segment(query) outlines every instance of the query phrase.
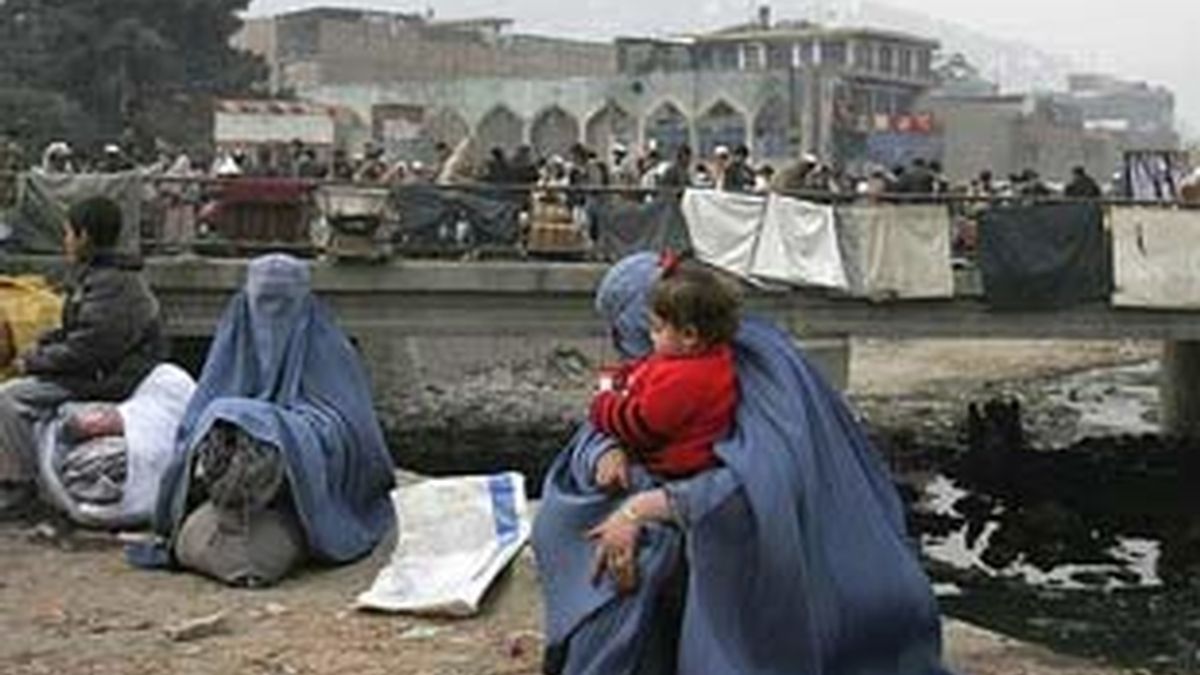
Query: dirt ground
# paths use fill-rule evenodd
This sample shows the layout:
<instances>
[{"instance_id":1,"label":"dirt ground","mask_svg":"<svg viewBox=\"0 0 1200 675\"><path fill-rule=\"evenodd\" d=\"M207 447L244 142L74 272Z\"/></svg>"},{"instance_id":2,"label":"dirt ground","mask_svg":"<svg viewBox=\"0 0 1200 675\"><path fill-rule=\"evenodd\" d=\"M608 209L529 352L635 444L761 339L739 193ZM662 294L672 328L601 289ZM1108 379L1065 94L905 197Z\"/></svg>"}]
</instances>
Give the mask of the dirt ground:
<instances>
[{"instance_id":1,"label":"dirt ground","mask_svg":"<svg viewBox=\"0 0 1200 675\"><path fill-rule=\"evenodd\" d=\"M909 395L961 384L976 386L990 382L1017 380L1049 376L1120 363L1148 360L1159 356L1162 347L1157 343L1122 341L1081 341L1065 342L1034 340L893 340L857 339L852 342L850 390L854 395L881 397Z\"/></svg>"},{"instance_id":2,"label":"dirt ground","mask_svg":"<svg viewBox=\"0 0 1200 675\"><path fill-rule=\"evenodd\" d=\"M350 607L356 594L366 589L387 556L387 544L361 563L340 569L311 571L268 591L234 591L192 575L143 572L127 565L113 537L60 532L45 523L0 524L0 673L15 675L135 675L240 673L270 675L331 674L395 674L462 675L538 673L540 608L531 554L527 550L491 595L480 618L452 622L362 613ZM856 344L852 374L853 389L873 395L896 395L983 379L1009 379L1131 360L1149 353L1146 346L1109 343L971 343L870 341ZM960 673L976 675L1109 675L1118 672L1068 659L957 622L947 621L947 649L951 665ZM187 621L221 614L216 634L192 640L172 640L171 630Z\"/></svg>"},{"instance_id":3,"label":"dirt ground","mask_svg":"<svg viewBox=\"0 0 1200 675\"><path fill-rule=\"evenodd\" d=\"M447 621L363 613L350 608L355 595L367 587L386 556L383 549L359 564L342 569L313 571L264 592L232 590L188 574L150 573L127 567L115 542L67 537L55 543L38 532L10 526L0 528L4 546L0 554L0 607L0 672L12 675L208 675L409 674L440 675L534 675L538 672L540 606L531 554L527 550L489 597L482 616L471 620ZM945 626L950 663L959 673L975 675L1113 675L1117 673L1013 641L951 620ZM220 614L224 617L219 633L190 641L172 640L170 631L185 622Z\"/></svg>"}]
</instances>

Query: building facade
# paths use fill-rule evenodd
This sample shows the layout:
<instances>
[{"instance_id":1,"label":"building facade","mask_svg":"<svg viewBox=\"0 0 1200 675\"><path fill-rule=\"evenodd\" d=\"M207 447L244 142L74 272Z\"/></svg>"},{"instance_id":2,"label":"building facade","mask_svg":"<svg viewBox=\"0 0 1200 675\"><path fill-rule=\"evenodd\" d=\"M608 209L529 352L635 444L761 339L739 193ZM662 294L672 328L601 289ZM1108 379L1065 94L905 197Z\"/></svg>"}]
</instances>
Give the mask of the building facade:
<instances>
[{"instance_id":1,"label":"building facade","mask_svg":"<svg viewBox=\"0 0 1200 675\"><path fill-rule=\"evenodd\" d=\"M273 18L273 29L251 25L244 35L273 50L269 58L276 85L307 100L350 108L361 117L360 139L409 148L473 136L481 148L531 145L543 156L565 153L569 146L580 141L604 153L613 144L653 144L664 154L687 142L703 156L718 146L747 145L759 161L786 161L805 151L846 163L869 161L872 153L894 155L911 145L927 155L934 129L930 121L917 115L916 103L934 82L932 66L936 42L887 31L831 29L806 23L773 23L765 13L757 23L675 39L624 38L606 45L506 34L507 22L498 19L437 23L412 15L313 10ZM381 117L398 107L407 110L406 139L381 138Z\"/></svg>"},{"instance_id":2,"label":"building facade","mask_svg":"<svg viewBox=\"0 0 1200 675\"><path fill-rule=\"evenodd\" d=\"M1050 180L1066 181L1074 167L1081 166L1101 181L1111 179L1122 167L1124 154L1129 151L1178 149L1179 139L1174 129L1174 97L1168 90L1097 75L1071 76L1068 91L1028 94L1000 95L963 60L952 59L941 70L941 83L920 106L930 111L940 123L943 135L946 173L955 180L967 180L987 169L999 178L1031 169Z\"/></svg>"}]
</instances>

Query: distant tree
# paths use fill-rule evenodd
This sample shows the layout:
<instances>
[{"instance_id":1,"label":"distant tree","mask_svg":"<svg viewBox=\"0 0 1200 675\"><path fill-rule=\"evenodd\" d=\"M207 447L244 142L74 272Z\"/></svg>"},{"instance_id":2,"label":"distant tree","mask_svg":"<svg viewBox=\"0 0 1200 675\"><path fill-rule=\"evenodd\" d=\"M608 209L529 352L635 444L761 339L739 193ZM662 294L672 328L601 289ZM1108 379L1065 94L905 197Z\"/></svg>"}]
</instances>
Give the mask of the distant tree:
<instances>
[{"instance_id":1,"label":"distant tree","mask_svg":"<svg viewBox=\"0 0 1200 675\"><path fill-rule=\"evenodd\" d=\"M250 0L7 0L0 3L0 110L14 109L34 127L27 135L40 141L53 128L65 128L74 141L87 142L94 133L112 138L123 134L146 135L148 126L157 134L170 129L153 115L166 101L177 107L181 101L251 93L266 77L266 67L257 57L230 47L230 38L242 25L237 13L247 8ZM58 104L34 116L16 109L40 96L57 97ZM73 112L81 112L90 123L80 125Z\"/></svg>"}]
</instances>

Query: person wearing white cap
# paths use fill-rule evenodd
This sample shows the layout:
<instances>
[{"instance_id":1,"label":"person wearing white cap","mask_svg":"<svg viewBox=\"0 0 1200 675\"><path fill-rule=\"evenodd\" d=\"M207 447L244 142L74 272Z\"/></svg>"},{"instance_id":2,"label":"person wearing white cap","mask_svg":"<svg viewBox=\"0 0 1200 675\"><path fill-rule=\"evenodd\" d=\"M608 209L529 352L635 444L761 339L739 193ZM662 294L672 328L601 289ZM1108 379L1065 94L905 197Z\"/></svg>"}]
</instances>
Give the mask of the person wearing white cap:
<instances>
[{"instance_id":1,"label":"person wearing white cap","mask_svg":"<svg viewBox=\"0 0 1200 675\"><path fill-rule=\"evenodd\" d=\"M242 175L243 171L240 165L232 154L225 150L215 161L210 172L217 177L233 177Z\"/></svg>"},{"instance_id":2,"label":"person wearing white cap","mask_svg":"<svg viewBox=\"0 0 1200 675\"><path fill-rule=\"evenodd\" d=\"M730 152L728 147L724 145L717 145L713 151L713 156L710 163L709 172L713 186L717 189L724 190L725 178L730 159Z\"/></svg>"},{"instance_id":3,"label":"person wearing white cap","mask_svg":"<svg viewBox=\"0 0 1200 675\"><path fill-rule=\"evenodd\" d=\"M133 168L132 164L124 155L120 146L114 143L107 143L103 149L103 156L100 162L99 168L102 173L118 173L130 170Z\"/></svg>"},{"instance_id":4,"label":"person wearing white cap","mask_svg":"<svg viewBox=\"0 0 1200 675\"><path fill-rule=\"evenodd\" d=\"M799 159L786 167L776 175L772 189L778 192L801 192L810 188L810 179L820 165L819 159L813 153L804 153Z\"/></svg>"},{"instance_id":5,"label":"person wearing white cap","mask_svg":"<svg viewBox=\"0 0 1200 675\"><path fill-rule=\"evenodd\" d=\"M611 173L613 185L624 187L636 187L639 182L639 176L636 164L636 159L631 156L627 147L621 143L614 143L611 150L611 156L612 168Z\"/></svg>"},{"instance_id":6,"label":"person wearing white cap","mask_svg":"<svg viewBox=\"0 0 1200 675\"><path fill-rule=\"evenodd\" d=\"M72 151L70 145L63 141L56 141L49 144L43 154L42 161L40 168L43 173L75 173L76 169L72 161Z\"/></svg>"}]
</instances>

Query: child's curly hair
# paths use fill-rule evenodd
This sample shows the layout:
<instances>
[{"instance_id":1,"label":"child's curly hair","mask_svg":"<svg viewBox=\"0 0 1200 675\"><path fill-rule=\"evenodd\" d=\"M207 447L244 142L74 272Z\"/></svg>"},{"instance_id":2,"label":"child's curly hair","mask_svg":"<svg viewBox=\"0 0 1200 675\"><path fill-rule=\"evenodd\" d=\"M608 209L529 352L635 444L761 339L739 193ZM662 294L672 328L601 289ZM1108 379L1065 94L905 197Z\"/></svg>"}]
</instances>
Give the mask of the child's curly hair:
<instances>
[{"instance_id":1,"label":"child's curly hair","mask_svg":"<svg viewBox=\"0 0 1200 675\"><path fill-rule=\"evenodd\" d=\"M700 263L692 260L681 260L668 256L664 258L662 275L652 289L650 308L653 313L665 322L678 329L693 328L702 342L709 346L731 341L736 333L739 325L739 296L734 286Z\"/></svg>"}]
</instances>

